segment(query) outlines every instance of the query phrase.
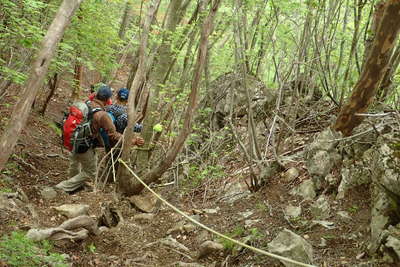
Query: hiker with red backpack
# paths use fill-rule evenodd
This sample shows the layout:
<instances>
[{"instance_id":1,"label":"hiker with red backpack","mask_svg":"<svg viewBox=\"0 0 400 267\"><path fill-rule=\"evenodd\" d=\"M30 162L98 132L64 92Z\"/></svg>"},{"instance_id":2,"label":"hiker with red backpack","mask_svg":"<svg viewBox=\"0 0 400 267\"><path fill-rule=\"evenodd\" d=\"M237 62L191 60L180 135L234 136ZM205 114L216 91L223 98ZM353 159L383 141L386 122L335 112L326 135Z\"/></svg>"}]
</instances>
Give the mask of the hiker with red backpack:
<instances>
[{"instance_id":1,"label":"hiker with red backpack","mask_svg":"<svg viewBox=\"0 0 400 267\"><path fill-rule=\"evenodd\" d=\"M111 88L107 86L103 86L99 88L93 101L89 101L85 103L80 102L73 104L70 108L70 112L63 125L63 133L64 145L71 151L69 173L70 179L61 182L54 187L67 192L74 192L83 186L88 179L95 177L97 165L97 159L94 147L95 142L105 146L100 133L100 129L107 133L110 143L113 147L122 136L121 133L118 133L112 120L108 114L104 109L112 94ZM141 146L145 143L141 137L137 137L132 140L133 145Z\"/></svg>"}]
</instances>

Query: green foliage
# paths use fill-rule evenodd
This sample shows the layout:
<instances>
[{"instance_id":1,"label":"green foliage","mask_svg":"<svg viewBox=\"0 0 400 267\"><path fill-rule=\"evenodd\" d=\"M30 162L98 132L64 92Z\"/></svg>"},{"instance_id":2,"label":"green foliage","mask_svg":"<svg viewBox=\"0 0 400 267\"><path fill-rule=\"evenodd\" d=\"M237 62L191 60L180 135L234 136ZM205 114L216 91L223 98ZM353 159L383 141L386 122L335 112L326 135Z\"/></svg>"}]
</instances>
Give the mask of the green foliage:
<instances>
[{"instance_id":1,"label":"green foliage","mask_svg":"<svg viewBox=\"0 0 400 267\"><path fill-rule=\"evenodd\" d=\"M63 267L69 266L65 261L64 256L58 253L52 253L50 252L53 248L50 242L44 241L40 243L36 243L30 239L26 238L25 234L21 232L12 232L10 236L5 235L1 238L0 247L0 260L5 262L10 266L27 266L31 267L38 266L45 266L51 263L52 266Z\"/></svg>"},{"instance_id":2,"label":"green foliage","mask_svg":"<svg viewBox=\"0 0 400 267\"><path fill-rule=\"evenodd\" d=\"M116 59L117 51L121 48L122 42L118 37L119 21L121 14L121 5L120 1L102 1L90 0L83 2L80 8L66 32L62 42L59 47L58 57L51 67L55 70L65 70L66 67L71 73L73 70L73 65L75 62L86 66L91 70L99 71L104 76L110 74L113 69L117 67Z\"/></svg>"},{"instance_id":3,"label":"green foliage","mask_svg":"<svg viewBox=\"0 0 400 267\"><path fill-rule=\"evenodd\" d=\"M17 84L22 84L25 80L27 75L23 71L29 58L25 58L30 54L27 51L36 49L44 34L44 29L45 23L43 16L44 11L47 9L48 5L42 1L36 0L24 0L20 1L6 0L0 0L0 8L1 12L0 21L0 77L6 80L9 80ZM9 60L10 57L12 61Z\"/></svg>"},{"instance_id":4,"label":"green foliage","mask_svg":"<svg viewBox=\"0 0 400 267\"><path fill-rule=\"evenodd\" d=\"M200 167L196 165L193 165L189 167L189 180L190 180L193 187L195 187L199 185L204 179L216 179L220 178L225 177L224 167L221 165L208 165L203 168Z\"/></svg>"},{"instance_id":5,"label":"green foliage","mask_svg":"<svg viewBox=\"0 0 400 267\"><path fill-rule=\"evenodd\" d=\"M233 239L240 237L245 233L245 229L241 226L240 225L236 226L232 232L225 234L227 236ZM233 250L235 246L235 243L231 241L224 238L220 238L219 237L218 242L223 245L226 250Z\"/></svg>"},{"instance_id":6,"label":"green foliage","mask_svg":"<svg viewBox=\"0 0 400 267\"><path fill-rule=\"evenodd\" d=\"M348 211L351 213L357 213L359 209L360 208L356 205L352 205L354 206L348 208Z\"/></svg>"},{"instance_id":7,"label":"green foliage","mask_svg":"<svg viewBox=\"0 0 400 267\"><path fill-rule=\"evenodd\" d=\"M254 241L261 240L265 239L265 235L261 233L259 229L254 227L246 231L242 226L238 225L239 226L236 226L232 232L225 234L227 236L233 239L239 240L239 239L245 235L247 236L244 238L247 242L250 241ZM236 243L235 243L222 237L218 239L218 242L223 245L226 250L232 251L236 248Z\"/></svg>"},{"instance_id":8,"label":"green foliage","mask_svg":"<svg viewBox=\"0 0 400 267\"><path fill-rule=\"evenodd\" d=\"M60 136L61 138L62 134L62 130L53 122L49 122L48 125L57 135L58 136Z\"/></svg>"},{"instance_id":9,"label":"green foliage","mask_svg":"<svg viewBox=\"0 0 400 267\"><path fill-rule=\"evenodd\" d=\"M89 245L88 245L87 249L89 252L94 254L96 251L96 246L92 243Z\"/></svg>"}]
</instances>

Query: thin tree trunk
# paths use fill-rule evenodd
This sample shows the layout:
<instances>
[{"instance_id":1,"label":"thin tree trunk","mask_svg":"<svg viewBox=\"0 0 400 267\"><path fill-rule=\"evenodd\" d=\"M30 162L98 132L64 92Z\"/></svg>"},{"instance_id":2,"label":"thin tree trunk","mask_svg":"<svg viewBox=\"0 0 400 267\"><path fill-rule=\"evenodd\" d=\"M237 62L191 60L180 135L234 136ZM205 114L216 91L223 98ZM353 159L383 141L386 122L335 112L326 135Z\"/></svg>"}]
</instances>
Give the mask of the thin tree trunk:
<instances>
[{"instance_id":1,"label":"thin tree trunk","mask_svg":"<svg viewBox=\"0 0 400 267\"><path fill-rule=\"evenodd\" d=\"M148 147L152 146L151 141L153 134L152 128L156 123L160 123L159 119L160 117L160 92L164 87L166 80L166 75L170 67L174 66L174 51L172 51L172 33L176 31L176 27L181 20L185 10L181 10L182 7L186 8L188 6L182 4L183 0L171 0L168 9L168 13L165 22L165 27L163 31L163 35L162 42L158 50L158 59L154 67L154 71L150 75L149 82L152 89L148 98L149 101L146 112L149 116L146 120L146 124L143 130L142 135ZM151 162L149 161L150 155L150 149L138 151L138 165L141 169L141 171L145 171Z\"/></svg>"},{"instance_id":2,"label":"thin tree trunk","mask_svg":"<svg viewBox=\"0 0 400 267\"><path fill-rule=\"evenodd\" d=\"M119 36L120 39L124 40L125 38L125 36L126 30L130 22L130 21L132 6L131 0L127 0L125 6L123 17L120 25Z\"/></svg>"},{"instance_id":3,"label":"thin tree trunk","mask_svg":"<svg viewBox=\"0 0 400 267\"><path fill-rule=\"evenodd\" d=\"M400 10L400 1L396 0L390 0L385 3L383 16L377 30L372 47L362 73L347 104L343 106L333 128L337 131L342 132L345 136L349 136L354 128L358 126L363 121L363 116L357 116L357 113L362 113L366 111L368 107L372 102L377 90L376 90L385 72L386 67L388 66L392 50L396 42L400 28L400 18L399 14Z\"/></svg>"},{"instance_id":4,"label":"thin tree trunk","mask_svg":"<svg viewBox=\"0 0 400 267\"><path fill-rule=\"evenodd\" d=\"M384 0L381 0L380 2L375 5L375 10L372 16L371 28L370 30L366 29L367 33L369 33L365 39L365 44L364 55L363 59L362 68L364 67L365 63L370 52L372 48L373 41L377 31L377 29L382 18L384 11Z\"/></svg>"},{"instance_id":5,"label":"thin tree trunk","mask_svg":"<svg viewBox=\"0 0 400 267\"><path fill-rule=\"evenodd\" d=\"M364 6L364 4L360 4L360 0L355 0L354 1L354 27L355 27L352 40L347 66L342 83L342 88L346 88L346 85L348 82L352 67L353 63L353 59L355 56L358 42L360 34L359 34L362 15L362 10ZM345 90L342 90L340 97L339 103L341 106L345 94Z\"/></svg>"},{"instance_id":6,"label":"thin tree trunk","mask_svg":"<svg viewBox=\"0 0 400 267\"><path fill-rule=\"evenodd\" d=\"M378 92L378 100L381 101L385 101L386 99L390 94L391 89L393 88L392 83L393 77L400 63L400 44L398 44L391 58L382 80L379 87Z\"/></svg>"},{"instance_id":7,"label":"thin tree trunk","mask_svg":"<svg viewBox=\"0 0 400 267\"><path fill-rule=\"evenodd\" d=\"M46 99L46 100L43 105L42 109L40 110L40 114L43 115L45 114L47 107L56 90L58 87L60 80L58 76L58 73L55 73L51 79L50 77L49 84L50 92Z\"/></svg>"},{"instance_id":8,"label":"thin tree trunk","mask_svg":"<svg viewBox=\"0 0 400 267\"><path fill-rule=\"evenodd\" d=\"M135 123L135 119L137 116L135 101L140 88L143 84L147 71L147 55L146 50L148 43L149 31L153 20L158 10L159 5L161 0L153 0L150 4L148 9L148 13L145 20L142 31L141 36L141 41L140 46L138 52L138 65L135 76L133 80L131 91L134 92L129 96L128 103L128 124L124 136L125 141L123 145L122 156L121 154L122 159L126 161L129 157L131 143L129 142L133 139L134 135L132 130ZM118 168L117 182L118 192L122 194L128 194L132 190L129 175L125 168Z\"/></svg>"},{"instance_id":9,"label":"thin tree trunk","mask_svg":"<svg viewBox=\"0 0 400 267\"><path fill-rule=\"evenodd\" d=\"M79 56L80 58L80 53L78 53L77 58L77 60L74 67L74 72L73 89L71 97L74 101L79 99L80 94L81 90L82 77L83 73L83 68L82 64L78 61Z\"/></svg>"},{"instance_id":10,"label":"thin tree trunk","mask_svg":"<svg viewBox=\"0 0 400 267\"><path fill-rule=\"evenodd\" d=\"M67 27L70 23L72 17L83 0L64 0L59 8L57 13L45 36L35 61L33 63L29 77L24 85L24 89L19 100L16 104L7 127L0 140L0 170L3 169L16 143L22 129L25 125L28 118L31 107L37 93L43 82L48 70L49 65L57 47Z\"/></svg>"},{"instance_id":11,"label":"thin tree trunk","mask_svg":"<svg viewBox=\"0 0 400 267\"><path fill-rule=\"evenodd\" d=\"M148 184L155 181L160 178L163 173L169 168L182 148L185 141L191 130L191 123L193 115L197 105L197 97L198 89L204 68L206 58L207 54L208 38L212 31L214 18L220 4L220 0L215 0L210 12L203 25L200 42L200 45L195 68L194 75L191 86L191 91L188 100L188 105L186 109L182 130L181 131L175 140L164 159L155 167L143 177L144 182ZM131 184L130 189L125 191L128 195L137 194L143 189L143 185L137 182L138 181L128 180Z\"/></svg>"}]
</instances>

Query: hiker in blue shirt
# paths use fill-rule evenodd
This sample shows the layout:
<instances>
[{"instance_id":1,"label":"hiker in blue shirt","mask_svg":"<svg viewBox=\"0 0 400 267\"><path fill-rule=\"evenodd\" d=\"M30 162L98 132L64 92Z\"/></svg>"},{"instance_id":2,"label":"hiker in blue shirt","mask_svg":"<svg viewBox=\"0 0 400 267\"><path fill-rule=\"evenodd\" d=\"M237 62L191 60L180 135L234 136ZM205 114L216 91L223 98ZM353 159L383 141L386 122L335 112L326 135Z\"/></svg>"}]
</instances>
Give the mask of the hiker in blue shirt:
<instances>
[{"instance_id":1,"label":"hiker in blue shirt","mask_svg":"<svg viewBox=\"0 0 400 267\"><path fill-rule=\"evenodd\" d=\"M129 95L129 90L126 88L120 88L117 95L116 103L112 105L106 106L105 110L109 113L110 116L113 121L117 131L122 134L127 126L128 120L127 107L127 103ZM105 133L102 135L105 145L106 151L109 151L111 148L110 144L107 141L107 137ZM142 124L136 124L133 130L136 132L140 132L142 128Z\"/></svg>"}]
</instances>

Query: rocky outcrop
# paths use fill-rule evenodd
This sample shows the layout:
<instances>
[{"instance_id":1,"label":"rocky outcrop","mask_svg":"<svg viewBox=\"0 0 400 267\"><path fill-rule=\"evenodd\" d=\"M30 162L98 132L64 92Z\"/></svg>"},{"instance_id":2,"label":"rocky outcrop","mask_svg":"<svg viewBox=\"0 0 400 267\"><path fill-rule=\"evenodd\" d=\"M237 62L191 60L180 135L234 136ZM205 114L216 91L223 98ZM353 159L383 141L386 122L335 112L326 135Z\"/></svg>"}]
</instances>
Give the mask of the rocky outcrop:
<instances>
[{"instance_id":1,"label":"rocky outcrop","mask_svg":"<svg viewBox=\"0 0 400 267\"><path fill-rule=\"evenodd\" d=\"M334 166L341 161L341 157L336 148L339 142L338 139L342 136L329 128L318 134L314 141L306 148L305 159L306 157L306 165L308 172L311 177L314 184L317 190L321 189L325 182L325 178L331 171Z\"/></svg>"},{"instance_id":2,"label":"rocky outcrop","mask_svg":"<svg viewBox=\"0 0 400 267\"><path fill-rule=\"evenodd\" d=\"M290 194L300 196L308 200L310 200L316 197L316 194L314 184L311 180L305 180L298 186L294 188L290 191Z\"/></svg>"},{"instance_id":3,"label":"rocky outcrop","mask_svg":"<svg viewBox=\"0 0 400 267\"><path fill-rule=\"evenodd\" d=\"M399 205L400 201L400 154L399 137L392 134L388 134L379 137L376 146L371 153L371 176L373 181L372 198L371 223L371 240L369 248L371 252L382 252L391 251L390 255L396 260L400 260L400 252L398 244L400 244L400 232L397 226L400 221L400 209Z\"/></svg>"},{"instance_id":4,"label":"rocky outcrop","mask_svg":"<svg viewBox=\"0 0 400 267\"><path fill-rule=\"evenodd\" d=\"M304 239L300 236L287 229L286 229L281 232L278 235L272 242L268 243L268 249L271 253L275 253L282 256L298 261L305 263L312 264L313 262L313 250L311 245ZM290 267L294 267L298 266L297 264L289 263L285 261L281 261L285 266Z\"/></svg>"}]
</instances>

